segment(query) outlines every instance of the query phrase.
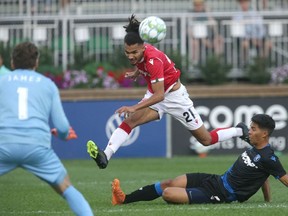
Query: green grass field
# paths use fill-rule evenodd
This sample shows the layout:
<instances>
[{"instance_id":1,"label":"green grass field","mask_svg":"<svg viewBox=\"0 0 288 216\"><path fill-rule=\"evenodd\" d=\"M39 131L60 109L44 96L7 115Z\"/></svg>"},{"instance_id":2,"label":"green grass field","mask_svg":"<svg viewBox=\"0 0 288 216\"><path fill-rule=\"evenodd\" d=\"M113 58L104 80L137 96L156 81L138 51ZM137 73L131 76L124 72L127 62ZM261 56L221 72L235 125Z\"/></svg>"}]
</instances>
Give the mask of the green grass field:
<instances>
[{"instance_id":1,"label":"green grass field","mask_svg":"<svg viewBox=\"0 0 288 216\"><path fill-rule=\"evenodd\" d=\"M128 193L135 189L162 179L171 178L189 172L204 172L222 174L235 160L237 156L231 155L229 156L209 156L206 158L199 158L195 156L189 157L179 157L170 159L158 158L128 159L121 159L113 158L106 170L99 170L92 160L66 160L64 163L70 175L72 183L80 190L87 199L94 211L95 215L130 216L135 215L139 216L146 215L164 216L211 215L215 216L248 215L259 215L263 216L280 215L288 215L288 191L283 184L271 177L270 181L272 190L272 203L264 203L261 190L245 203L193 205L168 205L160 198L150 202L140 202L127 205L115 206L111 206L111 190L110 185L113 178L120 178L122 189ZM24 215L28 216L38 215L42 216L67 215L73 215L70 211L65 201L52 190L49 186L32 175L18 168L17 170L0 177L0 216ZM288 168L288 160L287 155L282 155L280 158L284 167Z\"/></svg>"}]
</instances>

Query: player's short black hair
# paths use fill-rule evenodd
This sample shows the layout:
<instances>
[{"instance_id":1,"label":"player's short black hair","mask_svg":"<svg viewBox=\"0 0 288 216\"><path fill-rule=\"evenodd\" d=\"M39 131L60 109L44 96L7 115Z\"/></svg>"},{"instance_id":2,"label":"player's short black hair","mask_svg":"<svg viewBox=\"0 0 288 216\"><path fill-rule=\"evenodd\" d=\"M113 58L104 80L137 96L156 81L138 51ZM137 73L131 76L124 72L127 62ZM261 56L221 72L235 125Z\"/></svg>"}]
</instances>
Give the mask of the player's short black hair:
<instances>
[{"instance_id":1,"label":"player's short black hair","mask_svg":"<svg viewBox=\"0 0 288 216\"><path fill-rule=\"evenodd\" d=\"M275 122L272 117L266 114L257 114L253 116L251 120L258 125L260 129L264 129L268 130L269 136L271 135L275 128Z\"/></svg>"},{"instance_id":2,"label":"player's short black hair","mask_svg":"<svg viewBox=\"0 0 288 216\"><path fill-rule=\"evenodd\" d=\"M139 34L139 30L140 22L136 19L134 14L132 14L128 19L129 22L128 25L124 26L126 32L127 32L124 38L124 42L128 45L139 44L143 44L144 42L141 38Z\"/></svg>"},{"instance_id":3,"label":"player's short black hair","mask_svg":"<svg viewBox=\"0 0 288 216\"><path fill-rule=\"evenodd\" d=\"M39 53L38 49L35 44L34 44L30 42L25 42L18 44L13 50L12 55L12 59L14 67L14 69L32 69L36 66L37 62L37 60L39 57Z\"/></svg>"}]
</instances>

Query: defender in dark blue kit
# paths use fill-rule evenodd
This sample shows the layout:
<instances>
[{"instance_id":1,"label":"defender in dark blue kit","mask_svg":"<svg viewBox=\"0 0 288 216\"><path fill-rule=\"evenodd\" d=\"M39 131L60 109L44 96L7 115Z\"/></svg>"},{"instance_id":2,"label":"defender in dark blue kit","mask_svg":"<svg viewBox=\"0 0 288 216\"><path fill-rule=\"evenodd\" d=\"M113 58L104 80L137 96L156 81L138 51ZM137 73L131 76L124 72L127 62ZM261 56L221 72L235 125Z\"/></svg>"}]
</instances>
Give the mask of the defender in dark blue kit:
<instances>
[{"instance_id":1,"label":"defender in dark blue kit","mask_svg":"<svg viewBox=\"0 0 288 216\"><path fill-rule=\"evenodd\" d=\"M116 178L112 183L112 204L117 205L140 201L149 201L161 197L169 203L189 204L212 203L227 203L235 201L243 202L247 200L257 192L262 187L264 198L268 203L271 199L268 177L271 175L278 179L286 186L288 186L288 176L277 156L275 154L269 143L269 138L275 127L275 122L269 115L263 114L258 114L252 117L249 132L250 143L252 147L243 152L229 169L223 175L200 173L191 173L182 175L175 178L167 180L143 187L127 195L120 189L120 181Z\"/></svg>"}]
</instances>

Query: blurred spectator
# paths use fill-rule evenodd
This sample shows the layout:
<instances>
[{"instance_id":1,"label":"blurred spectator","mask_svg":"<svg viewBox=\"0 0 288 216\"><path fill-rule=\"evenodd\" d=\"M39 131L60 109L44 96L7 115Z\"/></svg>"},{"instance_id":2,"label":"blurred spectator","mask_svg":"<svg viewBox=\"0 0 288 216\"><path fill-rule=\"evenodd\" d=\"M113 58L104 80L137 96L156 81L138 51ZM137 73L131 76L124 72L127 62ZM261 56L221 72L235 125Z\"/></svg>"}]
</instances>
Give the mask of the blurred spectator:
<instances>
[{"instance_id":1,"label":"blurred spectator","mask_svg":"<svg viewBox=\"0 0 288 216\"><path fill-rule=\"evenodd\" d=\"M237 21L237 23L244 24L244 34L240 43L241 45L241 52L242 60L246 63L248 57L254 57L257 55L263 57L268 57L272 45L271 41L266 38L266 34L265 27L263 22L263 18L251 7L251 0L237 0L240 8L240 12L236 14L233 18L234 21Z\"/></svg>"},{"instance_id":2,"label":"blurred spectator","mask_svg":"<svg viewBox=\"0 0 288 216\"><path fill-rule=\"evenodd\" d=\"M288 1L286 0L254 0L253 1L256 7L257 4L257 10L261 11L270 10L287 10L288 6Z\"/></svg>"},{"instance_id":3,"label":"blurred spectator","mask_svg":"<svg viewBox=\"0 0 288 216\"><path fill-rule=\"evenodd\" d=\"M222 36L218 34L217 24L215 20L208 14L209 10L206 7L204 0L192 0L193 4L193 8L194 9L189 12L196 13L206 13L206 15L204 16L199 16L193 17L193 22L192 26L189 27L189 34L191 38L192 42L192 55L193 64L198 64L199 62L199 58L201 51L201 47L203 47L207 50L214 51L214 54L219 55L223 53L223 41L224 41ZM198 35L202 33L202 36ZM202 28L197 28L200 27Z\"/></svg>"},{"instance_id":4,"label":"blurred spectator","mask_svg":"<svg viewBox=\"0 0 288 216\"><path fill-rule=\"evenodd\" d=\"M58 13L63 14L68 14L69 12L70 0L60 0L60 12Z\"/></svg>"},{"instance_id":5,"label":"blurred spectator","mask_svg":"<svg viewBox=\"0 0 288 216\"><path fill-rule=\"evenodd\" d=\"M0 53L0 76L5 74L11 72L7 67L5 67L2 56Z\"/></svg>"},{"instance_id":6,"label":"blurred spectator","mask_svg":"<svg viewBox=\"0 0 288 216\"><path fill-rule=\"evenodd\" d=\"M259 11L269 10L269 0L251 0L251 4L253 8L257 9Z\"/></svg>"},{"instance_id":7,"label":"blurred spectator","mask_svg":"<svg viewBox=\"0 0 288 216\"><path fill-rule=\"evenodd\" d=\"M51 9L52 1L50 0L31 0L31 10L32 14L45 13L49 13Z\"/></svg>"},{"instance_id":8,"label":"blurred spectator","mask_svg":"<svg viewBox=\"0 0 288 216\"><path fill-rule=\"evenodd\" d=\"M261 3L262 3L261 8L257 9L260 10L258 9L263 10L268 10L269 8L269 4L268 0L262 0Z\"/></svg>"}]
</instances>

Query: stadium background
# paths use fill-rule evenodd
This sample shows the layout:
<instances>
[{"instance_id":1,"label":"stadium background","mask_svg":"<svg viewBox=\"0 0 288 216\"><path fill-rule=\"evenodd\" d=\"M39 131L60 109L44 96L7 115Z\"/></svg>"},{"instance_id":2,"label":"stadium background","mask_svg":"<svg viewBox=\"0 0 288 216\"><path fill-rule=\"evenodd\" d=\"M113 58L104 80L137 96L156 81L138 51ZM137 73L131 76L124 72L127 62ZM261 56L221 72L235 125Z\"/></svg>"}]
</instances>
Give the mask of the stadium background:
<instances>
[{"instance_id":1,"label":"stadium background","mask_svg":"<svg viewBox=\"0 0 288 216\"><path fill-rule=\"evenodd\" d=\"M260 86L242 82L248 79L240 54L239 42L242 38L233 31L239 32L239 28L235 30L235 24L230 19L239 9L235 1L227 0L206 0L207 6L211 9L210 16L214 17L217 23L204 23L199 31L199 37L206 37L203 33L208 26L215 25L218 30L224 38L224 61L233 67L228 73L229 80L228 84L217 86L201 85L201 72L189 61L192 57L192 44L188 29L195 28L195 23L191 20L196 17L204 17L208 14L197 14L189 12L192 8L192 0L175 1L171 0L154 1L150 0L97 0L93 1L77 0L63 1L47 0L28 0L10 1L0 0L0 50L5 52L5 63L9 62L9 52L14 45L21 41L28 39L33 41L51 56L50 68L60 68L64 71L81 59L87 59L97 62L107 62L115 60L116 51L123 48L123 38L124 34L122 26L126 24L128 16L134 13L141 19L149 15L157 15L164 19L168 28L166 38L156 46L168 53L176 53L180 57L180 62L183 75L183 82L187 83L188 90L197 108L203 111L202 115L204 120L211 123L211 118L216 122L214 126L228 127L236 124L235 119L243 121L249 124L249 117L255 112L264 112L270 114L274 114L278 125L273 138L273 143L277 143L276 150L280 152L287 152L287 125L288 89L287 85L273 85L269 83ZM117 107L127 103L137 103L143 95L145 89L141 88L131 89L94 89L74 89L60 90L64 106L71 123L78 133L79 139L70 143L63 143L54 138L54 148L61 158L88 158L85 144L88 139L94 139L101 147L105 147L108 140L109 133L117 124L119 120L112 121L113 126L108 121ZM171 157L175 155L188 155L193 153L190 147L192 141L190 136L184 128L168 116L161 121L140 127L139 134L132 133L134 141L121 149L116 157ZM268 66L269 71L287 64L288 54L288 6L286 0L269 0L265 8L262 1L252 1L252 5L263 18L267 36L273 43ZM234 153L242 148L237 139L229 143L220 144L217 148L211 150L211 154L221 154ZM204 65L210 53L205 48L201 47L201 59L200 64ZM245 112L239 112L244 107Z\"/></svg>"}]
</instances>

